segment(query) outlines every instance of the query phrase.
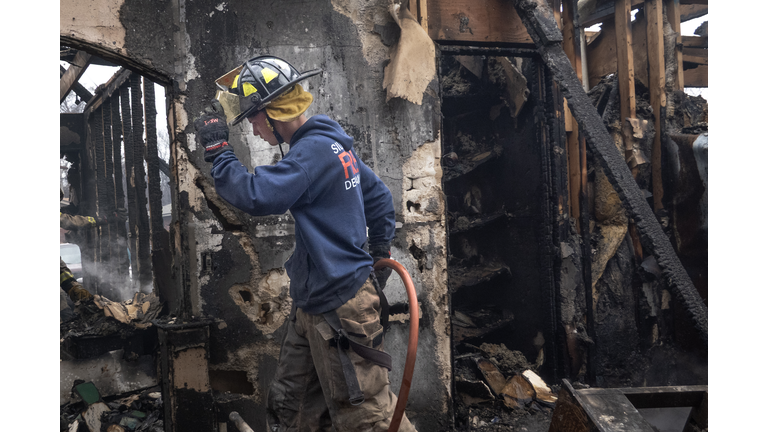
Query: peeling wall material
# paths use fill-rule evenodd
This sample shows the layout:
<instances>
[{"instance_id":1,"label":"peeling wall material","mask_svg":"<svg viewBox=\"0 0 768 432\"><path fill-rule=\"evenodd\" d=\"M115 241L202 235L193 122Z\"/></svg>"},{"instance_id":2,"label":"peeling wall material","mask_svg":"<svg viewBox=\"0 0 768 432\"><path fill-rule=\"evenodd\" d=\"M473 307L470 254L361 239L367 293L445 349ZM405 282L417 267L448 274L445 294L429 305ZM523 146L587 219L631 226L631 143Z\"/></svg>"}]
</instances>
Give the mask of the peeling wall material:
<instances>
[{"instance_id":1,"label":"peeling wall material","mask_svg":"<svg viewBox=\"0 0 768 432\"><path fill-rule=\"evenodd\" d=\"M387 101L394 97L402 98L421 106L424 91L436 74L434 43L406 7L400 7L393 5L391 11L392 16L401 29L400 39L390 54L390 63L385 70L383 86L387 91Z\"/></svg>"}]
</instances>

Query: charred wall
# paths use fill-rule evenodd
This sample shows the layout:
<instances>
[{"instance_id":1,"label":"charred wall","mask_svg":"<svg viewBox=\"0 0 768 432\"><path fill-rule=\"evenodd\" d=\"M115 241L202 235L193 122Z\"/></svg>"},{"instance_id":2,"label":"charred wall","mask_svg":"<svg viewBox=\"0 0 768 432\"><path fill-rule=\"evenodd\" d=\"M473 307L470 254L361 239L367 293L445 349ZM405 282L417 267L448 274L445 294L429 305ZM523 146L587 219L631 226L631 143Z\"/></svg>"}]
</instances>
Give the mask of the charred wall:
<instances>
[{"instance_id":1,"label":"charred wall","mask_svg":"<svg viewBox=\"0 0 768 432\"><path fill-rule=\"evenodd\" d=\"M419 353L407 413L420 431L439 430L449 422L450 374L444 207L441 189L441 146L438 90L436 81L429 85L420 106L397 98L387 101L382 83L391 45L397 41L386 1L331 1L291 4L239 1L175 1L153 2L127 0L109 2L95 12L76 2L62 1L61 41L162 79L168 86L174 213L171 229L173 260L173 282L179 301L173 312L182 321L210 319L209 383L220 414L235 406L249 424L263 424L266 389L275 369L283 326L290 309L289 280L281 266L293 250L293 222L289 214L255 218L236 210L216 195L206 161L197 145L192 122L214 94L214 80L247 59L264 53L284 57L301 71L321 67L324 72L306 83L315 100L307 115L326 114L339 122L354 139L359 157L377 173L392 191L398 222L392 255L410 271L416 285L422 314ZM255 138L245 125L230 130L230 142L241 162L249 168L278 161L280 152ZM385 343L396 367L390 378L396 393L404 360L408 325L407 318L396 318ZM403 286L394 280L387 288L391 303L405 303Z\"/></svg>"},{"instance_id":2,"label":"charred wall","mask_svg":"<svg viewBox=\"0 0 768 432\"><path fill-rule=\"evenodd\" d=\"M537 364L548 379L556 377L553 351L546 344L553 341L551 288L543 261L549 260L547 246L552 241L551 232L552 221L544 211L551 204L547 197L548 181L542 152L552 151L542 132L546 111L553 112L544 95L536 90L547 84L540 79L540 66L532 59L520 59L444 56L440 59L445 138L444 145L446 172L444 183L449 225L449 280L454 318L453 339L458 353L483 343L503 344L510 350L520 351L531 364ZM519 92L526 95L527 102L516 108L506 95ZM503 68L514 68L514 76L524 77L522 86L513 82L510 74L504 75Z\"/></svg>"}]
</instances>

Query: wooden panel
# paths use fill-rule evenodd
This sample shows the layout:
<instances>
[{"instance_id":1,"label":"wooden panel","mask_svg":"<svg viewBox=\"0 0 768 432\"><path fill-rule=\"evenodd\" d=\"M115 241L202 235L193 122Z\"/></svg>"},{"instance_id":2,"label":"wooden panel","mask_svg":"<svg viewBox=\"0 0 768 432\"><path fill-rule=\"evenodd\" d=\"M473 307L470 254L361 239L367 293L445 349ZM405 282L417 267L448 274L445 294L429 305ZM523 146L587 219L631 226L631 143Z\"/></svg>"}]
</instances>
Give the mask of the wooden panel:
<instances>
[{"instance_id":1,"label":"wooden panel","mask_svg":"<svg viewBox=\"0 0 768 432\"><path fill-rule=\"evenodd\" d=\"M690 48L684 46L682 52L683 57L683 61L697 64L702 65L708 65L708 52L707 48Z\"/></svg>"},{"instance_id":2,"label":"wooden panel","mask_svg":"<svg viewBox=\"0 0 768 432\"><path fill-rule=\"evenodd\" d=\"M451 0L447 1L433 0L427 0L429 36L434 40L445 41L459 41L485 43L498 42L529 45L533 43L516 11L512 2L503 0L487 0L483 1L469 0Z\"/></svg>"},{"instance_id":3,"label":"wooden panel","mask_svg":"<svg viewBox=\"0 0 768 432\"><path fill-rule=\"evenodd\" d=\"M708 48L708 38L697 36L682 36L682 43L684 47L697 48Z\"/></svg>"},{"instance_id":4,"label":"wooden panel","mask_svg":"<svg viewBox=\"0 0 768 432\"><path fill-rule=\"evenodd\" d=\"M702 65L695 68L691 69L684 70L684 80L686 88L691 87L708 87L708 65Z\"/></svg>"}]
</instances>

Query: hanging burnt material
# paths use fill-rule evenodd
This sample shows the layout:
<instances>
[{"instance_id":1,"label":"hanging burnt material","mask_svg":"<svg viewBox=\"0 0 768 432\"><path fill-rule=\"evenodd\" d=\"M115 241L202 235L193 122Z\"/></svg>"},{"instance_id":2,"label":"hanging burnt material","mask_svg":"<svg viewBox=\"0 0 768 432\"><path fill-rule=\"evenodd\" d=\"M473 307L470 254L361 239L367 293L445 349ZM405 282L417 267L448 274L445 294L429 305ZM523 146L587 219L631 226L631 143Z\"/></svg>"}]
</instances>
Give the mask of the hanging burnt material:
<instances>
[{"instance_id":1,"label":"hanging burnt material","mask_svg":"<svg viewBox=\"0 0 768 432\"><path fill-rule=\"evenodd\" d=\"M136 209L138 220L138 250L139 270L138 279L142 291L148 290L147 286L152 284L152 277L150 253L150 229L147 211L146 182L146 175L143 162L145 154L145 149L143 135L144 131L141 83L141 75L133 74L130 79L131 94L134 158L134 185L136 192Z\"/></svg>"},{"instance_id":2,"label":"hanging burnt material","mask_svg":"<svg viewBox=\"0 0 768 432\"><path fill-rule=\"evenodd\" d=\"M129 93L129 83L125 83L120 89L120 97L124 142L126 187L128 218L128 228L131 271L133 275L139 275L139 269L138 250L137 235L138 231L137 226L138 217L137 215L135 182L134 177L134 158L133 133Z\"/></svg>"},{"instance_id":3,"label":"hanging burnt material","mask_svg":"<svg viewBox=\"0 0 768 432\"><path fill-rule=\"evenodd\" d=\"M119 94L114 94L109 101L113 144L112 151L112 155L114 170L114 196L116 208L125 208L125 192L123 186L123 175L121 146L123 125L120 116L120 103ZM130 264L127 251L128 246L127 237L126 224L121 222L116 225L116 241L112 243L113 247L113 257L115 257L116 271L116 275L122 279L127 275Z\"/></svg>"}]
</instances>

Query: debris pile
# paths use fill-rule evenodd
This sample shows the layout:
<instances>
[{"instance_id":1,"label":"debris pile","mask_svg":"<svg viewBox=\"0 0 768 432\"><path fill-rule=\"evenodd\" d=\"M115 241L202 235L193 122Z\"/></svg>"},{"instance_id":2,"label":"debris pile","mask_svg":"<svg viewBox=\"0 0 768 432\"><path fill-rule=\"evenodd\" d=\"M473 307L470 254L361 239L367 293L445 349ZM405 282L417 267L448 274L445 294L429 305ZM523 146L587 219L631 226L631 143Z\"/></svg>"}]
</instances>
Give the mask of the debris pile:
<instances>
[{"instance_id":1,"label":"debris pile","mask_svg":"<svg viewBox=\"0 0 768 432\"><path fill-rule=\"evenodd\" d=\"M163 409L161 393L159 386L147 389L138 393L112 398L108 400L102 397L95 385L91 382L76 381L71 392L78 397L79 401L66 404L61 407L60 416L60 431L75 432L143 432L163 432Z\"/></svg>"},{"instance_id":2,"label":"debris pile","mask_svg":"<svg viewBox=\"0 0 768 432\"><path fill-rule=\"evenodd\" d=\"M163 431L163 411L161 394L156 370L157 334L152 322L158 318L164 306L156 295L137 292L132 299L121 302L115 302L99 295L72 304L72 318L60 323L60 353L61 385L60 430L72 432L122 432L137 431L158 432Z\"/></svg>"},{"instance_id":3,"label":"debris pile","mask_svg":"<svg viewBox=\"0 0 768 432\"><path fill-rule=\"evenodd\" d=\"M459 349L466 352L455 356L455 381L457 398L455 398L456 422L457 429L489 431L498 430L509 430L509 426L527 427L529 431L539 430L546 431L557 400L556 394L557 390L549 387L535 372L541 365L531 365L521 352L510 350L503 344L494 344L484 343L478 347L466 343L459 345Z\"/></svg>"}]
</instances>

